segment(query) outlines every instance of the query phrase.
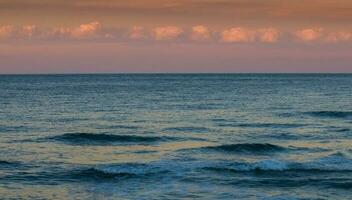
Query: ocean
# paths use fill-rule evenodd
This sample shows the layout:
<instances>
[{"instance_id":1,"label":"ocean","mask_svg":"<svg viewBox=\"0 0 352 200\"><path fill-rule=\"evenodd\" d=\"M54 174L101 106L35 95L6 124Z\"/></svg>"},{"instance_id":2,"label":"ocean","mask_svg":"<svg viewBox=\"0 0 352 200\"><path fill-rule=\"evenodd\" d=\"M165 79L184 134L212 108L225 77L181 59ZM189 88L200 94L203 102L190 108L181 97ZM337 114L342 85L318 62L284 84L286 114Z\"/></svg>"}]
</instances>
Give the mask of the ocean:
<instances>
[{"instance_id":1,"label":"ocean","mask_svg":"<svg viewBox=\"0 0 352 200\"><path fill-rule=\"evenodd\" d=\"M87 74L83 75L0 75L0 199L196 199L352 199L352 74Z\"/></svg>"}]
</instances>

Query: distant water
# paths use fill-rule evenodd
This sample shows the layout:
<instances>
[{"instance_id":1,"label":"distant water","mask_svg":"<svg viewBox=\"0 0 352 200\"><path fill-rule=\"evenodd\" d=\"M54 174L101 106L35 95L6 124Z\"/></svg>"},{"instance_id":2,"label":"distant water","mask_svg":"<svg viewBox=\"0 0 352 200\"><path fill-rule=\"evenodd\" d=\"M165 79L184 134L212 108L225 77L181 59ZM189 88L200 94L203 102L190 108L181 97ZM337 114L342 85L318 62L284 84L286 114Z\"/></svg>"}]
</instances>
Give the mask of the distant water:
<instances>
[{"instance_id":1,"label":"distant water","mask_svg":"<svg viewBox=\"0 0 352 200\"><path fill-rule=\"evenodd\" d=\"M332 74L181 74L142 74L136 75L123 74L117 75L0 75L0 199L352 199L352 75Z\"/></svg>"}]
</instances>

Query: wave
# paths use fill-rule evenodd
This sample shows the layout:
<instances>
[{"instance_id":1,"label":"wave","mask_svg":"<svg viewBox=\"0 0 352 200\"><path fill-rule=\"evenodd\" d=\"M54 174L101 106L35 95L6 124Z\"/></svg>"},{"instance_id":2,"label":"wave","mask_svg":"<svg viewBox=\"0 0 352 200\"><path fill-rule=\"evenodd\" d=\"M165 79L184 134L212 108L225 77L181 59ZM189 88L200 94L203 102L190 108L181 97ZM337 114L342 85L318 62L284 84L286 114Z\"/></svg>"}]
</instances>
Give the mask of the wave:
<instances>
[{"instance_id":1,"label":"wave","mask_svg":"<svg viewBox=\"0 0 352 200\"><path fill-rule=\"evenodd\" d=\"M12 162L1 160L0 161L0 165L14 165L19 163Z\"/></svg>"},{"instance_id":2,"label":"wave","mask_svg":"<svg viewBox=\"0 0 352 200\"><path fill-rule=\"evenodd\" d=\"M150 136L128 135L124 135L104 134L78 133L66 133L66 134L50 137L49 140L59 141L74 144L76 144L107 145L115 143L149 143L167 141L172 140L176 140L179 138L165 137Z\"/></svg>"},{"instance_id":3,"label":"wave","mask_svg":"<svg viewBox=\"0 0 352 200\"><path fill-rule=\"evenodd\" d=\"M110 125L106 126L100 125L101 126L97 126L97 128L102 129L131 129L135 130L140 128L141 127L130 125Z\"/></svg>"},{"instance_id":4,"label":"wave","mask_svg":"<svg viewBox=\"0 0 352 200\"><path fill-rule=\"evenodd\" d=\"M352 181L346 181L344 182L333 182L329 184L330 187L335 188L342 189L351 190L352 188Z\"/></svg>"},{"instance_id":5,"label":"wave","mask_svg":"<svg viewBox=\"0 0 352 200\"><path fill-rule=\"evenodd\" d=\"M151 177L152 175L161 174L168 172L168 168L165 164L161 165L159 164L161 163L154 162L150 163L129 163L109 164L99 165L92 167L78 170L71 172L71 177L79 179L104 179L125 178L134 178Z\"/></svg>"},{"instance_id":6,"label":"wave","mask_svg":"<svg viewBox=\"0 0 352 200\"><path fill-rule=\"evenodd\" d=\"M277 180L289 177L292 175L303 178L309 175L311 178L334 177L339 178L342 180L331 182L338 184L332 187L350 188L350 186L344 184L352 181L349 177L352 173L352 160L344 155L338 153L310 161L302 162L297 162L285 160L261 160L254 162L246 162L242 161L234 162L230 160L208 160L198 161L190 159L180 159L162 160L144 163L116 163L96 165L78 166L70 169L58 167L50 168L52 170L44 170L35 174L17 174L16 176L10 175L2 178L9 180L30 180L32 184L33 182L42 183L64 181L77 182L102 180L107 181L111 180L139 179L148 179L159 180L166 177L182 177L187 179L190 173L206 173L208 177L210 172L222 173L228 177L231 173L235 173L243 175L259 175L265 178L271 178ZM259 181L264 179L255 179Z\"/></svg>"},{"instance_id":7,"label":"wave","mask_svg":"<svg viewBox=\"0 0 352 200\"><path fill-rule=\"evenodd\" d=\"M171 127L163 129L164 131L168 131L183 132L190 132L201 133L208 132L209 130L208 128L202 127Z\"/></svg>"},{"instance_id":8,"label":"wave","mask_svg":"<svg viewBox=\"0 0 352 200\"><path fill-rule=\"evenodd\" d=\"M12 161L0 160L0 169L17 169L21 167L22 168L26 166L21 164L23 163L21 163L16 161Z\"/></svg>"},{"instance_id":9,"label":"wave","mask_svg":"<svg viewBox=\"0 0 352 200\"><path fill-rule=\"evenodd\" d=\"M342 128L340 129L336 129L335 132L349 132L352 130L347 128Z\"/></svg>"},{"instance_id":10,"label":"wave","mask_svg":"<svg viewBox=\"0 0 352 200\"><path fill-rule=\"evenodd\" d=\"M129 163L109 164L99 165L81 170L76 175L77 178L83 177L88 178L129 178L133 177L146 178L163 176L166 174L170 175L173 174L175 175L186 174L192 171L201 172L204 170L209 171L214 171L224 173L234 172L235 173L250 173L254 172L259 173L261 172L266 173L272 172L281 174L287 172L305 173L306 172L311 174L314 173L352 173L352 160L339 153L338 153L310 161L303 162L299 162L271 159L273 160L261 160L254 162L213 161L171 160L163 160L146 163Z\"/></svg>"},{"instance_id":11,"label":"wave","mask_svg":"<svg viewBox=\"0 0 352 200\"><path fill-rule=\"evenodd\" d=\"M240 143L238 144L231 144L216 146L202 147L204 148L212 150L223 151L228 152L247 153L265 153L274 152L283 151L287 148L276 145L267 143Z\"/></svg>"},{"instance_id":12,"label":"wave","mask_svg":"<svg viewBox=\"0 0 352 200\"><path fill-rule=\"evenodd\" d=\"M337 153L311 161L303 162L302 163L289 161L279 160L263 160L255 162L246 162L224 163L217 166L205 167L204 169L219 171L247 172L255 171L259 172L262 171L275 171L279 172L288 171L294 171L325 172L345 172L347 171L352 172L352 160L348 158L344 155L340 153Z\"/></svg>"},{"instance_id":13,"label":"wave","mask_svg":"<svg viewBox=\"0 0 352 200\"><path fill-rule=\"evenodd\" d=\"M339 118L352 118L352 111L315 111L311 112L306 112L306 114L308 114L312 116L318 117L322 117Z\"/></svg>"},{"instance_id":14,"label":"wave","mask_svg":"<svg viewBox=\"0 0 352 200\"><path fill-rule=\"evenodd\" d=\"M232 127L249 128L298 128L306 125L302 124L286 123L221 123L217 125L221 127Z\"/></svg>"},{"instance_id":15,"label":"wave","mask_svg":"<svg viewBox=\"0 0 352 200\"><path fill-rule=\"evenodd\" d=\"M86 179L92 179L90 178L97 179L107 179L116 178L120 177L120 178L125 177L127 177L125 178L134 176L134 174L128 173L111 173L96 169L97 168L88 168L90 169L83 170L76 173L74 173L73 177L76 177L77 175L77 178L83 177Z\"/></svg>"},{"instance_id":16,"label":"wave","mask_svg":"<svg viewBox=\"0 0 352 200\"><path fill-rule=\"evenodd\" d=\"M16 132L26 132L31 130L35 128L31 127L20 125L22 126L0 126L0 133Z\"/></svg>"}]
</instances>

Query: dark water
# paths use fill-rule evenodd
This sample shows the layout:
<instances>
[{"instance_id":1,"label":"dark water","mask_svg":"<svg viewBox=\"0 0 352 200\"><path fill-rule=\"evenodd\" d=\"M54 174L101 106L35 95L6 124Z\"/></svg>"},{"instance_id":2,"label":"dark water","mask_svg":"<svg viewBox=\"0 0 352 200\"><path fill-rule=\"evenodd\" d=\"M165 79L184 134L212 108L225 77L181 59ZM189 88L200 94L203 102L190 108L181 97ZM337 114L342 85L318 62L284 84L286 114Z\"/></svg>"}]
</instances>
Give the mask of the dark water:
<instances>
[{"instance_id":1,"label":"dark water","mask_svg":"<svg viewBox=\"0 0 352 200\"><path fill-rule=\"evenodd\" d=\"M167 75L54 75L0 76L0 199L202 199L352 199L352 75L297 74L293 75L248 74L234 75L209 74Z\"/></svg>"}]
</instances>

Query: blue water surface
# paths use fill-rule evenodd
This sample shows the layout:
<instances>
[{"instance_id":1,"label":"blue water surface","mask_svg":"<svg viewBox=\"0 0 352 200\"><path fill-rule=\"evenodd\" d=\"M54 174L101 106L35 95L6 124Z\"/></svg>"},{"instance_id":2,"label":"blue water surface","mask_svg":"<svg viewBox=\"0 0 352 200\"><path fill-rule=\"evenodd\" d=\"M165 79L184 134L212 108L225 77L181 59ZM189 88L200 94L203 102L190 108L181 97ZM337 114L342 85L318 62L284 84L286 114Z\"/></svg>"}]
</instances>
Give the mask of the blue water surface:
<instances>
[{"instance_id":1,"label":"blue water surface","mask_svg":"<svg viewBox=\"0 0 352 200\"><path fill-rule=\"evenodd\" d=\"M0 75L0 199L352 199L352 74L346 74L95 74L85 75Z\"/></svg>"}]
</instances>

